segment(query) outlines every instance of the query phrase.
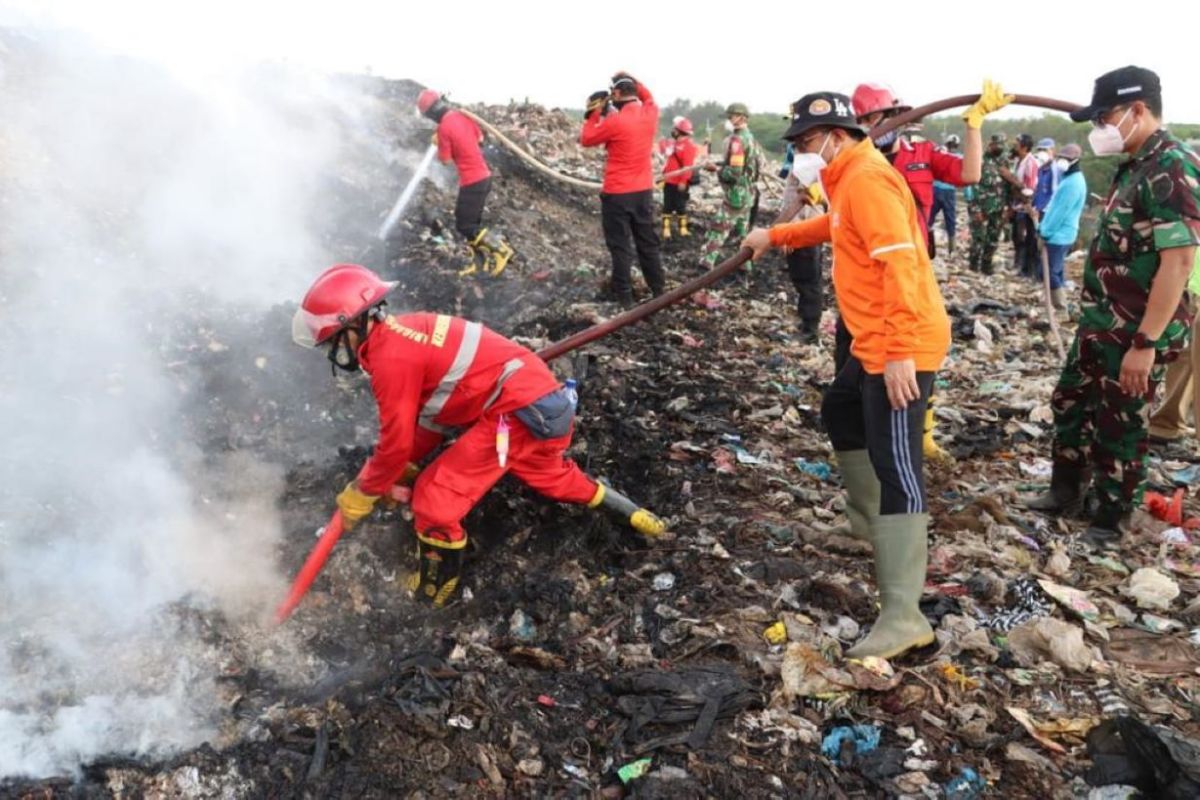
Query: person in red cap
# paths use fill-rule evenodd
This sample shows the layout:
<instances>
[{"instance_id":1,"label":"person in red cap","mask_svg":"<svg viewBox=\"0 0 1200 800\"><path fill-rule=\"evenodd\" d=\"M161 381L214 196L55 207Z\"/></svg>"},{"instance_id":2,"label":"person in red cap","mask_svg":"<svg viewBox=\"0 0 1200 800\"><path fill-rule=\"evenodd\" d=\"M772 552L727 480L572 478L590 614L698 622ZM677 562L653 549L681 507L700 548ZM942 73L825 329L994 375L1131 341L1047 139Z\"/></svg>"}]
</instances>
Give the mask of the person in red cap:
<instances>
[{"instance_id":1,"label":"person in red cap","mask_svg":"<svg viewBox=\"0 0 1200 800\"><path fill-rule=\"evenodd\" d=\"M509 472L545 496L563 502L602 507L619 515L643 535L658 536L666 529L662 521L621 494L587 476L565 453L572 439L575 404L574 392L561 385L538 355L477 323L452 316L422 312L394 315L387 313L385 297L397 285L356 264L337 264L320 275L309 289L293 319L293 339L302 346L323 348L334 367L353 372L363 369L370 377L380 416L380 434L374 452L353 481L336 498L347 530L370 513L381 496L411 501L417 541L419 567L407 585L417 596L442 607L457 590L467 536L461 521L499 479ZM453 436L457 436L417 477L411 491L392 491L399 481L412 478L417 463Z\"/></svg>"},{"instance_id":2,"label":"person in red cap","mask_svg":"<svg viewBox=\"0 0 1200 800\"><path fill-rule=\"evenodd\" d=\"M694 125L685 117L677 115L672 122L671 141L666 143L665 153L667 158L664 168L662 239L671 239L671 221L677 220L680 237L689 237L687 209L690 187L699 176L699 170L689 170L697 158L698 148L692 138Z\"/></svg>"},{"instance_id":3,"label":"person in red cap","mask_svg":"<svg viewBox=\"0 0 1200 800\"><path fill-rule=\"evenodd\" d=\"M981 129L984 117L1010 104L1013 96L1004 94L1000 86L986 80L980 99L964 115L965 127L962 157L955 155L925 140L913 141L897 128L874 139L877 147L904 177L914 195L926 231L934 203L934 180L958 187L977 183L981 173L983 149ZM911 106L901 103L889 88L880 84L864 83L855 88L852 101L857 120L869 130L900 113L911 110ZM930 241L930 255L935 252Z\"/></svg>"},{"instance_id":4,"label":"person in red cap","mask_svg":"<svg viewBox=\"0 0 1200 800\"><path fill-rule=\"evenodd\" d=\"M438 124L434 139L438 149L438 158L443 164L453 161L459 176L459 188L455 210L455 227L468 243L471 258L460 274L471 274L480 269L493 276L501 274L515 253L504 237L483 226L483 211L491 186L491 173L480 146L484 136L475 120L451 106L441 94L428 88L418 95L417 106L419 113Z\"/></svg>"},{"instance_id":5,"label":"person in red cap","mask_svg":"<svg viewBox=\"0 0 1200 800\"><path fill-rule=\"evenodd\" d=\"M608 90L595 92L589 97L579 141L583 147L606 147L607 155L601 198L601 212L604 237L612 258L611 294L620 304L631 305L633 300L630 272L635 253L644 277L651 291L657 296L665 290L665 278L661 264L660 243L653 216L653 174L652 159L659 118L659 109L648 89L627 73L620 72L613 76Z\"/></svg>"},{"instance_id":6,"label":"person in red cap","mask_svg":"<svg viewBox=\"0 0 1200 800\"><path fill-rule=\"evenodd\" d=\"M876 146L904 178L916 202L928 251L931 256L935 253L934 241L929 226L934 205L934 181L958 187L974 184L980 180L983 150L981 129L983 118L1011 103L1013 97L1004 94L1000 86L990 81L985 81L981 97L965 114L964 152L961 157L939 148L927 140L913 141L896 128L874 139ZM900 113L911 110L911 106L902 104L888 87L880 84L863 83L856 87L852 99L853 108L859 123L869 130ZM934 439L936 421L932 397L926 409L923 446L926 458L947 463L950 459ZM839 341L837 359L844 359L847 348L845 325L838 324L837 334Z\"/></svg>"}]
</instances>

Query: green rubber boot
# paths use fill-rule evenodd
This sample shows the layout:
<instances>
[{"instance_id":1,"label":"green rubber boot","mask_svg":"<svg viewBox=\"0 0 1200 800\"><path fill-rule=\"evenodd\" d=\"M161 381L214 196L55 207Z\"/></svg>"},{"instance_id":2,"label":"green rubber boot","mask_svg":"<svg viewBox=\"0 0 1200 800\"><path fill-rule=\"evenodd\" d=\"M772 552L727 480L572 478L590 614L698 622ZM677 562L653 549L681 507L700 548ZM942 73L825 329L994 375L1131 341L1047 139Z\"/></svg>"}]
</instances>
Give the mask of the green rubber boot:
<instances>
[{"instance_id":1,"label":"green rubber boot","mask_svg":"<svg viewBox=\"0 0 1200 800\"><path fill-rule=\"evenodd\" d=\"M927 567L927 538L928 514L884 514L875 519L872 526L876 580L880 597L881 612L867 637L845 653L848 658L882 657L892 658L909 650L931 644L936 639L933 630L919 608Z\"/></svg>"},{"instance_id":2,"label":"green rubber boot","mask_svg":"<svg viewBox=\"0 0 1200 800\"><path fill-rule=\"evenodd\" d=\"M870 460L868 450L864 450L839 451L835 453L847 494L847 499L845 512L849 521L849 528L835 529L836 532L864 541L871 541L871 524L878 515L880 504L881 486Z\"/></svg>"}]
</instances>

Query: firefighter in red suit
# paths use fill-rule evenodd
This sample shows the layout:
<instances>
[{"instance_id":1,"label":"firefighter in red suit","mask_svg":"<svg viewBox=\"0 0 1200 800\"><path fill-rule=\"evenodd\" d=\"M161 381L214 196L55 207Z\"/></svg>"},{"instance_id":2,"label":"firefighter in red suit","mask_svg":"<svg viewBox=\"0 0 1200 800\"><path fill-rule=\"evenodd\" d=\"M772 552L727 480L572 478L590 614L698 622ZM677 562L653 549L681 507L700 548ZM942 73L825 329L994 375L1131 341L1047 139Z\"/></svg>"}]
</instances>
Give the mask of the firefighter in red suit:
<instances>
[{"instance_id":1,"label":"firefighter in red suit","mask_svg":"<svg viewBox=\"0 0 1200 800\"><path fill-rule=\"evenodd\" d=\"M467 242L471 257L459 274L470 275L479 270L494 277L500 275L515 252L504 237L483 225L483 209L491 188L491 173L480 146L484 137L477 123L460 110L452 107L440 93L427 88L418 95L417 108L420 113L438 125L433 138L438 148L437 155L442 163L454 162L459 178L459 188L455 210L455 227Z\"/></svg>"},{"instance_id":2,"label":"firefighter in red suit","mask_svg":"<svg viewBox=\"0 0 1200 800\"><path fill-rule=\"evenodd\" d=\"M552 500L605 508L619 514L643 535L656 536L665 530L664 522L619 493L587 476L565 453L572 440L574 400L536 354L475 322L436 313L387 314L384 298L397 285L356 264L338 264L325 271L309 289L293 321L293 339L304 346L325 348L334 366L350 371L363 370L369 375L381 418L379 442L359 474L336 498L347 529L369 514L382 496L411 501L418 544L419 567L408 587L437 606L445 605L457 589L467 537L461 521L503 475L509 472ZM458 437L418 474L411 491L392 492L397 483L411 478L417 464L454 432Z\"/></svg>"},{"instance_id":3,"label":"firefighter in red suit","mask_svg":"<svg viewBox=\"0 0 1200 800\"><path fill-rule=\"evenodd\" d=\"M671 222L677 220L680 237L689 237L687 206L692 179L699 176L699 171L686 169L695 164L699 149L693 140L693 125L686 117L676 116L673 121L670 141L665 139L660 148L667 157L663 172L666 176L663 181L663 201L662 240L670 239L672 235Z\"/></svg>"},{"instance_id":4,"label":"firefighter in red suit","mask_svg":"<svg viewBox=\"0 0 1200 800\"><path fill-rule=\"evenodd\" d=\"M613 299L625 306L633 303L631 268L635 254L646 283L655 296L664 292L665 278L661 261L660 242L654 220L652 156L658 127L659 111L650 90L623 71L613 76L609 90L595 92L588 99L579 141L583 147L604 146L607 154L601 196L601 214L602 228L612 262L611 290Z\"/></svg>"}]
</instances>

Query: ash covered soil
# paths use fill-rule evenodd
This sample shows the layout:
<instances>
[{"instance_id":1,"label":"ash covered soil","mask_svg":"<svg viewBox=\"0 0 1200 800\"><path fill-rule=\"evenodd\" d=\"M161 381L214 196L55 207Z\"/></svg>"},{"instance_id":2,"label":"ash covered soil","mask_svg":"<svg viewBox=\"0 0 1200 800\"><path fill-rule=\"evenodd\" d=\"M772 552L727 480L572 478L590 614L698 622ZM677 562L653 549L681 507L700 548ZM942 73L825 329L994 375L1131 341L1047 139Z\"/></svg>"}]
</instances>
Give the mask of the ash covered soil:
<instances>
[{"instance_id":1,"label":"ash covered soil","mask_svg":"<svg viewBox=\"0 0 1200 800\"><path fill-rule=\"evenodd\" d=\"M837 476L818 416L821 386L832 378L832 313L819 347L797 343L791 286L778 254L725 283L555 363L560 376L580 379L580 417L572 453L582 465L671 521L671 537L648 542L594 512L545 502L513 481L504 480L466 520L471 540L463 600L440 612L413 604L400 586L411 557L412 528L402 511L377 512L343 540L288 626L315 679L286 685L254 662L221 616L182 606L173 613L224 656L219 679L227 705L219 738L200 748L154 762L117 755L85 766L79 778L6 782L0 794L12 797L696 797L1085 796L1083 733L1121 707L1182 734L1197 733L1196 650L1176 628L1151 633L1123 589L1132 570L1156 565L1183 589L1160 617L1187 621L1200 582L1163 565L1162 524L1145 514L1123 552L1104 562L1068 545L1081 524L1051 526L1016 503L1017 492L1044 485L1050 433L1046 411L1058 364L1036 288L1008 276L985 280L964 269L965 244L937 265L955 324L955 353L942 377L941 440L957 465L927 467L932 514L927 613L939 631L939 644L890 664L846 665L839 654L875 616L868 546L828 533L842 518ZM344 214L329 220L331 249L401 282L393 306L464 315L536 348L617 312L599 299L608 266L595 197L554 184L495 147L488 152L497 176L487 213L519 253L501 278L456 276L463 256L450 233L453 190L427 183L388 247L372 244L371 232L407 175L400 166L385 176L328 176ZM212 458L243 451L287 469L282 506L288 534L278 559L290 576L302 563L339 490L361 466L375 435L375 407L365 380L330 376L326 362L289 342L291 302L259 317L198 315L176 321L162 351L192 411L183 423ZM547 160L578 175L598 174L598 161L573 154L574 122L559 112L517 106L476 109L507 132L539 144ZM1090 654L1082 663L1014 648L991 619L1029 605L1034 619L1056 619L1081 631ZM1029 603L1020 579L1087 591L1099 609L1087 624L1052 600ZM882 738L872 753L820 752L827 733L849 724L875 725ZM690 239L665 246L667 272L674 283L697 275L703 211ZM379 81L374 89L407 115L417 87ZM945 788L966 769L990 784L956 796ZM1164 491L1187 456L1155 463L1153 478ZM647 774L622 782L618 769L649 758ZM1169 552L1175 564L1194 564L1190 542ZM1147 662L1166 652L1178 667L1167 675ZM782 621L782 639L772 645L763 632ZM1136 635L1150 638L1133 647L1112 644Z\"/></svg>"}]
</instances>

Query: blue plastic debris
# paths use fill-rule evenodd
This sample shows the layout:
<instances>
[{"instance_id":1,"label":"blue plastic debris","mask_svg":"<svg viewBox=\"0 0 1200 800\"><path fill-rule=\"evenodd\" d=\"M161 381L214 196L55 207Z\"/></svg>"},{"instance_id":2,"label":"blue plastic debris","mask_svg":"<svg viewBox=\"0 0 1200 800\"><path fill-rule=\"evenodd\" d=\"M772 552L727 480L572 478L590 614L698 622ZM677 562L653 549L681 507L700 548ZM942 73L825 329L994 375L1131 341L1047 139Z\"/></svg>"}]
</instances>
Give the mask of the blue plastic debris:
<instances>
[{"instance_id":1,"label":"blue plastic debris","mask_svg":"<svg viewBox=\"0 0 1200 800\"><path fill-rule=\"evenodd\" d=\"M1200 481L1200 464L1192 464L1185 468L1171 473L1170 477L1174 484L1186 486L1194 484Z\"/></svg>"},{"instance_id":2,"label":"blue plastic debris","mask_svg":"<svg viewBox=\"0 0 1200 800\"><path fill-rule=\"evenodd\" d=\"M972 769L968 767L963 767L959 776L953 779L944 786L944 792L947 800L973 800L981 795L987 786L987 782Z\"/></svg>"},{"instance_id":3,"label":"blue plastic debris","mask_svg":"<svg viewBox=\"0 0 1200 800\"><path fill-rule=\"evenodd\" d=\"M828 480L832 474L832 469L828 464L820 461L811 462L801 457L793 460L796 467L807 474L812 475L822 480Z\"/></svg>"},{"instance_id":4,"label":"blue plastic debris","mask_svg":"<svg viewBox=\"0 0 1200 800\"><path fill-rule=\"evenodd\" d=\"M822 753L828 758L838 760L841 750L843 741L849 740L853 741L856 749L856 754L861 755L875 750L879 745L881 733L880 729L872 725L838 726L826 736L822 743ZM845 766L839 759L839 765Z\"/></svg>"}]
</instances>

